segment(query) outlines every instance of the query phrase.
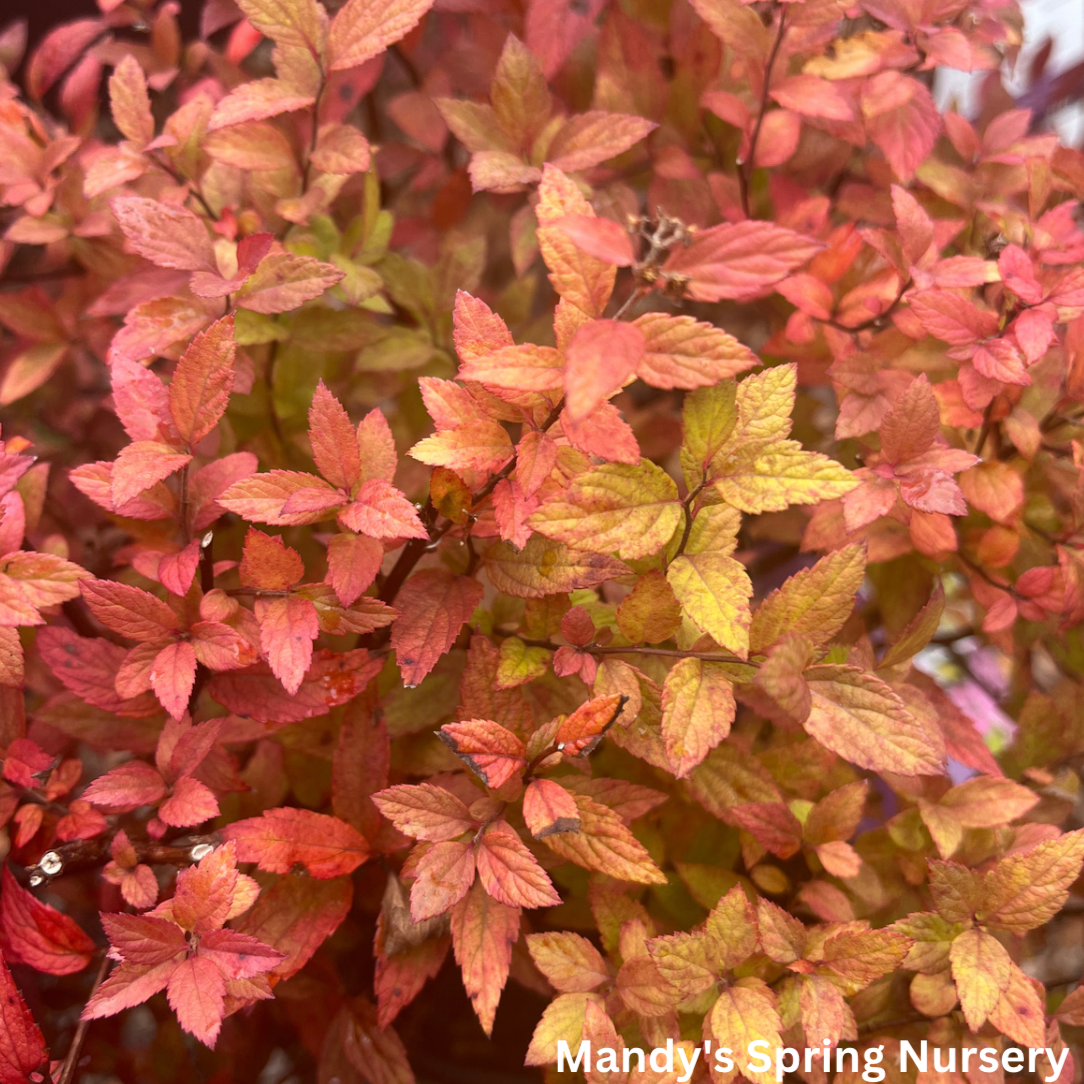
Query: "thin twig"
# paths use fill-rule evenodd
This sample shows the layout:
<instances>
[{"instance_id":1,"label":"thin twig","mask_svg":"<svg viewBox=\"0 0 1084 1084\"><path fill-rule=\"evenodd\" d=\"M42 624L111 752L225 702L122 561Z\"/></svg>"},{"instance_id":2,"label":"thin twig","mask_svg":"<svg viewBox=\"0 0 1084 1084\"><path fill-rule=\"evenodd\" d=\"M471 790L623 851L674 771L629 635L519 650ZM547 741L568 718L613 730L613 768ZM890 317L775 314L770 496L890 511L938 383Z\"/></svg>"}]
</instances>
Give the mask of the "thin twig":
<instances>
[{"instance_id":1,"label":"thin twig","mask_svg":"<svg viewBox=\"0 0 1084 1084\"><path fill-rule=\"evenodd\" d=\"M981 456L982 450L989 434L992 422L992 414L995 400L991 400L984 413L981 426L973 453L975 456Z\"/></svg>"},{"instance_id":2,"label":"thin twig","mask_svg":"<svg viewBox=\"0 0 1084 1084\"><path fill-rule=\"evenodd\" d=\"M55 1084L70 1084L74 1081L81 1050L84 1044L90 1021L81 1019L78 1024L70 1046ZM106 977L110 964L109 956L103 953L101 963L93 986L88 997L88 1003Z\"/></svg>"},{"instance_id":3,"label":"thin twig","mask_svg":"<svg viewBox=\"0 0 1084 1084\"><path fill-rule=\"evenodd\" d=\"M303 192L307 193L309 189L312 169L312 158L317 146L319 131L319 115L323 97L327 84L326 77L321 73L319 86L313 107L312 120L312 129L308 151L306 158L303 175Z\"/></svg>"},{"instance_id":4,"label":"thin twig","mask_svg":"<svg viewBox=\"0 0 1084 1084\"><path fill-rule=\"evenodd\" d=\"M824 322L838 330L850 333L858 333L878 326L898 308L905 294L912 284L912 279L909 277L904 280L892 302L881 312L855 325L844 324L835 319L830 319Z\"/></svg>"},{"instance_id":5,"label":"thin twig","mask_svg":"<svg viewBox=\"0 0 1084 1084\"><path fill-rule=\"evenodd\" d=\"M781 46L785 32L787 11L786 5L781 5L780 10L780 17L776 36L766 63L763 85L757 118L751 135L748 153L745 160L739 164L738 175L741 203L746 219L751 218L749 196L749 180L755 158L755 154L768 104L772 70Z\"/></svg>"},{"instance_id":6,"label":"thin twig","mask_svg":"<svg viewBox=\"0 0 1084 1084\"><path fill-rule=\"evenodd\" d=\"M683 509L685 522L683 534L674 556L675 558L683 554L690 538L693 521L692 504L706 486L707 480L705 471L701 481L687 496L683 502Z\"/></svg>"}]
</instances>

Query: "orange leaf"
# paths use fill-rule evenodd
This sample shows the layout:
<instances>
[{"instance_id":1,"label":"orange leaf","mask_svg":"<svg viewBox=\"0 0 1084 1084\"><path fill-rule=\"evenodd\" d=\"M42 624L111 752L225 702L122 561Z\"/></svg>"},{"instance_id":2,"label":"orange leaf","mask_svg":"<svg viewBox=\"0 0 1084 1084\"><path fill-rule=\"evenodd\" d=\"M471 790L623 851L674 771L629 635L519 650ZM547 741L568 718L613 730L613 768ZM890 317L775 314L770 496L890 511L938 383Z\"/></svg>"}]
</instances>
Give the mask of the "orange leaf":
<instances>
[{"instance_id":1,"label":"orange leaf","mask_svg":"<svg viewBox=\"0 0 1084 1084\"><path fill-rule=\"evenodd\" d=\"M181 439L190 447L197 444L214 429L225 411L235 379L234 365L236 352L234 337L234 317L230 315L212 324L210 328L196 336L179 361L169 388L170 411ZM114 476L114 489L118 482Z\"/></svg>"},{"instance_id":2,"label":"orange leaf","mask_svg":"<svg viewBox=\"0 0 1084 1084\"><path fill-rule=\"evenodd\" d=\"M477 881L468 894L454 907L451 917L451 931L455 958L462 971L464 985L484 1031L491 1035L497 1005L508 976L513 946L520 936L520 910L495 901Z\"/></svg>"},{"instance_id":3,"label":"orange leaf","mask_svg":"<svg viewBox=\"0 0 1084 1084\"><path fill-rule=\"evenodd\" d=\"M548 876L514 830L506 824L498 823L491 826L477 838L476 861L479 879L489 895L508 906L530 908L553 906L562 902Z\"/></svg>"},{"instance_id":4,"label":"orange leaf","mask_svg":"<svg viewBox=\"0 0 1084 1084\"><path fill-rule=\"evenodd\" d=\"M497 789L526 767L523 743L515 734L495 722L475 719L443 725L437 736L476 773L486 786Z\"/></svg>"},{"instance_id":5,"label":"orange leaf","mask_svg":"<svg viewBox=\"0 0 1084 1084\"><path fill-rule=\"evenodd\" d=\"M528 828L537 840L554 834L579 831L580 825L579 813L574 797L558 783L548 779L535 779L528 784L523 797L523 816Z\"/></svg>"},{"instance_id":6,"label":"orange leaf","mask_svg":"<svg viewBox=\"0 0 1084 1084\"><path fill-rule=\"evenodd\" d=\"M256 598L255 613L260 626L260 648L266 656L273 672L291 696L298 691L311 664L313 653L313 642L319 633L318 614L311 600L295 596L276 598Z\"/></svg>"},{"instance_id":7,"label":"orange leaf","mask_svg":"<svg viewBox=\"0 0 1084 1084\"><path fill-rule=\"evenodd\" d=\"M443 570L429 569L417 573L409 579L397 596L395 603L401 614L392 627L391 640L405 685L412 687L418 685L456 641L462 627L482 600L483 590L482 585L467 576L456 576Z\"/></svg>"},{"instance_id":8,"label":"orange leaf","mask_svg":"<svg viewBox=\"0 0 1084 1084\"><path fill-rule=\"evenodd\" d=\"M592 699L580 706L561 724L554 738L555 746L567 756L588 756L599 743L604 734L618 717L629 697L619 694Z\"/></svg>"},{"instance_id":9,"label":"orange leaf","mask_svg":"<svg viewBox=\"0 0 1084 1084\"><path fill-rule=\"evenodd\" d=\"M261 816L234 822L223 830L225 838L236 841L238 861L254 862L265 872L288 873L296 863L304 865L313 877L325 879L349 874L369 858L369 844L355 829L338 818L304 809L283 807L264 811Z\"/></svg>"}]
</instances>

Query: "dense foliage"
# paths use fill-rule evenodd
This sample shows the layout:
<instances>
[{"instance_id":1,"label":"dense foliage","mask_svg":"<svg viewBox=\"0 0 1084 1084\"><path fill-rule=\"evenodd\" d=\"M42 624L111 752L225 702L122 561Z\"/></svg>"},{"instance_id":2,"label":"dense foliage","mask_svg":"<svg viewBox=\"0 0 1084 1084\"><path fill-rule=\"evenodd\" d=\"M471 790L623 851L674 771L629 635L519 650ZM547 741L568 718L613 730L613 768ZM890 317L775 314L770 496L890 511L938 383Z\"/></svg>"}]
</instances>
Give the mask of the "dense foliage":
<instances>
[{"instance_id":1,"label":"dense foliage","mask_svg":"<svg viewBox=\"0 0 1084 1084\"><path fill-rule=\"evenodd\" d=\"M891 1055L900 1042L1043 1049L1030 1078L1073 1084L1084 1002L1079 990L1084 732L1084 232L1084 159L1011 105L996 76L1022 42L1016 0L345 0L208 0L199 41L182 43L174 2L99 0L102 14L55 29L24 62L21 26L0 33L0 403L4 408L0 469L0 1083L86 1079L409 1083L460 1067L554 1075L559 1040L605 1047L886 1046L892 1084L917 1079ZM989 72L975 119L937 111L930 89L936 66ZM772 1083L775 1073L703 1058L694 1081ZM590 1084L671 1084L676 1075L593 1067ZM1003 1072L922 1072L920 1084L1001 1084ZM797 1075L815 1084L832 1074L808 1060Z\"/></svg>"}]
</instances>

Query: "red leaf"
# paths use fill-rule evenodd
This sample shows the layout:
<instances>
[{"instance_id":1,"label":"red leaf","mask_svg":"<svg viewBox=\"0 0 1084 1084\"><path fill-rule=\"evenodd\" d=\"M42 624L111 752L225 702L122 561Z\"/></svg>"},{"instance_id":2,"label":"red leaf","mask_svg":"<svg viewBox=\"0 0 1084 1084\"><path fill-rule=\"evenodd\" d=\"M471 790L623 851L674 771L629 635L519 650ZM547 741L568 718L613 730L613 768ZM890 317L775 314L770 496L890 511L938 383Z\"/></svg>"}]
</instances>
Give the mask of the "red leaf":
<instances>
[{"instance_id":1,"label":"red leaf","mask_svg":"<svg viewBox=\"0 0 1084 1084\"><path fill-rule=\"evenodd\" d=\"M339 521L350 530L376 539L428 538L428 534L420 519L414 506L395 486L378 479L370 479L361 486L354 501L339 513Z\"/></svg>"},{"instance_id":2,"label":"red leaf","mask_svg":"<svg viewBox=\"0 0 1084 1084\"><path fill-rule=\"evenodd\" d=\"M863 85L861 107L868 137L881 150L899 180L909 180L932 150L941 126L941 117L929 91L921 82L889 69L874 76Z\"/></svg>"},{"instance_id":3,"label":"red leaf","mask_svg":"<svg viewBox=\"0 0 1084 1084\"><path fill-rule=\"evenodd\" d=\"M39 1069L49 1056L42 1033L35 1022L1 955L0 957L0 1080L5 1084L32 1084L29 1075Z\"/></svg>"},{"instance_id":4,"label":"red leaf","mask_svg":"<svg viewBox=\"0 0 1084 1084\"><path fill-rule=\"evenodd\" d=\"M361 478L362 466L355 431L344 408L320 380L316 388L309 413L309 434L314 460L321 475L333 486L350 492Z\"/></svg>"},{"instance_id":5,"label":"red leaf","mask_svg":"<svg viewBox=\"0 0 1084 1084\"><path fill-rule=\"evenodd\" d=\"M821 243L788 229L764 221L747 221L736 223L726 223L698 232L689 246L675 248L664 265L664 272L688 277L687 296L699 301L716 301L727 299L746 301L767 295L775 284L807 261L823 247Z\"/></svg>"},{"instance_id":6,"label":"red leaf","mask_svg":"<svg viewBox=\"0 0 1084 1084\"><path fill-rule=\"evenodd\" d=\"M17 738L8 746L3 762L3 777L19 786L33 788L36 784L35 777L51 768L56 758L46 753L32 740L24 738Z\"/></svg>"},{"instance_id":7,"label":"red leaf","mask_svg":"<svg viewBox=\"0 0 1084 1084\"><path fill-rule=\"evenodd\" d=\"M139 441L128 445L121 451L112 467L110 486L113 504L117 510L185 466L191 461L191 455L180 453L168 444L158 441Z\"/></svg>"},{"instance_id":8,"label":"red leaf","mask_svg":"<svg viewBox=\"0 0 1084 1084\"><path fill-rule=\"evenodd\" d=\"M121 963L101 984L87 1003L81 1015L82 1020L98 1019L109 1016L142 1003L155 994L165 989L179 962L171 960L157 965L141 965Z\"/></svg>"},{"instance_id":9,"label":"red leaf","mask_svg":"<svg viewBox=\"0 0 1084 1084\"><path fill-rule=\"evenodd\" d=\"M65 687L90 704L105 711L134 715L150 715L160 711L157 701L148 693L134 700L124 700L117 692L115 685L116 676L129 652L125 648L102 638L81 638L68 629L58 626L45 627L37 634L36 645L41 657Z\"/></svg>"},{"instance_id":10,"label":"red leaf","mask_svg":"<svg viewBox=\"0 0 1084 1084\"><path fill-rule=\"evenodd\" d=\"M157 965L173 959L179 954L187 951L188 942L184 932L176 923L164 919L146 915L140 916L121 913L101 913L100 918L105 932L114 951L125 961L140 965Z\"/></svg>"},{"instance_id":11,"label":"red leaf","mask_svg":"<svg viewBox=\"0 0 1084 1084\"><path fill-rule=\"evenodd\" d=\"M189 641L177 641L166 646L156 655L150 675L151 686L156 696L172 717L178 719L187 711L189 699L194 687L197 660L194 646Z\"/></svg>"},{"instance_id":12,"label":"red leaf","mask_svg":"<svg viewBox=\"0 0 1084 1084\"><path fill-rule=\"evenodd\" d=\"M376 540L360 535L344 532L333 536L328 543L328 579L344 607L352 605L374 581L384 557L384 547Z\"/></svg>"},{"instance_id":13,"label":"red leaf","mask_svg":"<svg viewBox=\"0 0 1084 1084\"><path fill-rule=\"evenodd\" d=\"M464 985L485 1033L491 1034L497 1005L508 976L513 946L518 939L520 930L520 910L497 902L476 882L472 890L452 909L451 928L455 958L462 970Z\"/></svg>"},{"instance_id":14,"label":"red leaf","mask_svg":"<svg viewBox=\"0 0 1084 1084\"><path fill-rule=\"evenodd\" d=\"M178 629L178 621L172 610L158 598L138 588L112 581L100 580L85 580L81 584L83 596L94 616L110 629L130 639L148 643L170 639Z\"/></svg>"},{"instance_id":15,"label":"red leaf","mask_svg":"<svg viewBox=\"0 0 1084 1084\"><path fill-rule=\"evenodd\" d=\"M564 382L567 412L574 421L583 419L621 387L634 374L644 354L645 344L643 332L634 325L613 320L595 320L581 326L567 346Z\"/></svg>"},{"instance_id":16,"label":"red leaf","mask_svg":"<svg viewBox=\"0 0 1084 1084\"><path fill-rule=\"evenodd\" d=\"M102 33L105 27L104 21L99 19L79 19L59 26L49 32L41 41L30 60L27 68L26 79L27 88L32 98L39 100L76 60Z\"/></svg>"},{"instance_id":17,"label":"red leaf","mask_svg":"<svg viewBox=\"0 0 1084 1084\"><path fill-rule=\"evenodd\" d=\"M166 824L177 827L187 827L200 824L219 815L220 810L218 802L212 791L203 783L191 777L180 778L174 785L172 794L159 806L158 816Z\"/></svg>"},{"instance_id":18,"label":"red leaf","mask_svg":"<svg viewBox=\"0 0 1084 1084\"><path fill-rule=\"evenodd\" d=\"M257 598L255 606L255 613L260 626L260 644L274 674L282 683L287 692L293 695L298 691L311 664L313 652L313 642L319 633L319 623L315 606L310 600L294 596L276 598Z\"/></svg>"},{"instance_id":19,"label":"red leaf","mask_svg":"<svg viewBox=\"0 0 1084 1084\"><path fill-rule=\"evenodd\" d=\"M228 929L207 932L201 938L197 952L199 956L210 959L227 979L251 978L271 971L285 958L284 954L264 944L252 936Z\"/></svg>"},{"instance_id":20,"label":"red leaf","mask_svg":"<svg viewBox=\"0 0 1084 1084\"><path fill-rule=\"evenodd\" d=\"M265 811L261 816L238 821L226 826L223 831L225 838L236 842L238 861L255 862L264 872L289 873L295 864L303 864L313 877L327 879L348 874L365 862L369 856L369 844L355 829L338 818L304 809L282 807Z\"/></svg>"},{"instance_id":21,"label":"red leaf","mask_svg":"<svg viewBox=\"0 0 1084 1084\"><path fill-rule=\"evenodd\" d=\"M167 794L167 787L159 772L151 766L141 761L130 761L93 780L83 793L83 798L108 813L126 813L145 805L155 805Z\"/></svg>"},{"instance_id":22,"label":"red leaf","mask_svg":"<svg viewBox=\"0 0 1084 1084\"><path fill-rule=\"evenodd\" d=\"M197 444L214 429L225 411L235 379L234 317L230 315L212 324L210 328L196 336L177 364L169 389L170 411L180 437L190 448Z\"/></svg>"},{"instance_id":23,"label":"red leaf","mask_svg":"<svg viewBox=\"0 0 1084 1084\"><path fill-rule=\"evenodd\" d=\"M94 942L71 917L38 900L18 883L6 864L3 869L0 899L0 930L3 936L5 956L13 962L19 962L48 974L65 975L80 971L89 963L95 950Z\"/></svg>"},{"instance_id":24,"label":"red leaf","mask_svg":"<svg viewBox=\"0 0 1084 1084\"><path fill-rule=\"evenodd\" d=\"M401 615L392 626L391 641L405 686L412 687L418 685L454 643L464 625L484 597L482 585L466 576L457 576L443 570L429 569L417 573L405 582L395 601Z\"/></svg>"},{"instance_id":25,"label":"red leaf","mask_svg":"<svg viewBox=\"0 0 1084 1084\"><path fill-rule=\"evenodd\" d=\"M214 962L201 956L194 956L183 960L170 976L167 988L167 998L182 1028L213 1049L218 1036L223 1016L226 985L223 975Z\"/></svg>"},{"instance_id":26,"label":"red leaf","mask_svg":"<svg viewBox=\"0 0 1084 1084\"><path fill-rule=\"evenodd\" d=\"M493 721L476 719L446 724L437 732L440 739L475 772L487 787L498 788L526 767L526 759L523 743L515 734Z\"/></svg>"},{"instance_id":27,"label":"red leaf","mask_svg":"<svg viewBox=\"0 0 1084 1084\"><path fill-rule=\"evenodd\" d=\"M228 841L202 858L197 865L184 870L179 874L173 899L159 906L158 913L163 912L184 929L200 935L222 927L227 920L247 910L258 894L259 888L253 880L237 871L237 850L232 842Z\"/></svg>"},{"instance_id":28,"label":"red leaf","mask_svg":"<svg viewBox=\"0 0 1084 1084\"><path fill-rule=\"evenodd\" d=\"M343 654L337 654L323 650L315 652L313 662L301 685L293 696L288 695L268 667L260 665L217 675L210 681L209 690L213 698L226 709L263 723L285 724L324 714L330 709L353 699L383 667L383 658L370 656L366 650L359 649Z\"/></svg>"},{"instance_id":29,"label":"red leaf","mask_svg":"<svg viewBox=\"0 0 1084 1084\"><path fill-rule=\"evenodd\" d=\"M596 258L616 266L631 266L635 261L635 255L628 231L609 219L585 215L566 215L552 221L549 225L565 234L579 249Z\"/></svg>"},{"instance_id":30,"label":"red leaf","mask_svg":"<svg viewBox=\"0 0 1084 1084\"><path fill-rule=\"evenodd\" d=\"M163 555L159 562L157 572L158 578L170 593L183 598L190 588L200 561L201 553L200 539L193 540L179 552Z\"/></svg>"},{"instance_id":31,"label":"red leaf","mask_svg":"<svg viewBox=\"0 0 1084 1084\"><path fill-rule=\"evenodd\" d=\"M286 875L263 891L253 907L235 923L235 928L286 954L273 970L273 974L283 979L288 978L304 966L327 937L334 933L349 912L353 895L351 879L344 877L325 881Z\"/></svg>"}]
</instances>

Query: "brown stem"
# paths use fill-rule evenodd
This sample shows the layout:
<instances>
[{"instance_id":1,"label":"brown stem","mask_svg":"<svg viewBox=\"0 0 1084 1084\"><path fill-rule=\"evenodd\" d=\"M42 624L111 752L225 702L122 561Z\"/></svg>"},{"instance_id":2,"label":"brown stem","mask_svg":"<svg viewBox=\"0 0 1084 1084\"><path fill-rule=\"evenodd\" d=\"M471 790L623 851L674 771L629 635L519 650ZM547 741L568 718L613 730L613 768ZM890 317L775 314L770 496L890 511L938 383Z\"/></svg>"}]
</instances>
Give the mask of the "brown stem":
<instances>
[{"instance_id":1,"label":"brown stem","mask_svg":"<svg viewBox=\"0 0 1084 1084\"><path fill-rule=\"evenodd\" d=\"M309 146L303 173L303 192L308 192L310 184L312 169L312 157L317 146L319 129L319 115L323 96L327 86L327 79L322 73L313 108L312 117L312 129Z\"/></svg>"},{"instance_id":2,"label":"brown stem","mask_svg":"<svg viewBox=\"0 0 1084 1084\"><path fill-rule=\"evenodd\" d=\"M893 313L899 306L903 297L912 284L912 280L909 276L903 282L893 300L884 311L855 325L849 325L843 324L834 319L824 321L838 330L850 333L857 333L877 326Z\"/></svg>"},{"instance_id":3,"label":"brown stem","mask_svg":"<svg viewBox=\"0 0 1084 1084\"><path fill-rule=\"evenodd\" d=\"M614 655L637 654L662 657L693 658L708 662L739 663L756 666L756 663L750 663L730 653L718 653L683 651L679 649L673 649L637 646L593 646L582 648L585 653L595 655ZM527 646L544 648L555 651L562 646L550 640L518 637ZM493 635L507 638L514 635L495 629Z\"/></svg>"},{"instance_id":4,"label":"brown stem","mask_svg":"<svg viewBox=\"0 0 1084 1084\"><path fill-rule=\"evenodd\" d=\"M78 1024L70 1046L55 1084L70 1084L74 1081L81 1050L84 1044L90 1021L81 1019ZM88 996L88 1003L104 980L109 969L110 961L108 955L103 954L94 984Z\"/></svg>"},{"instance_id":5,"label":"brown stem","mask_svg":"<svg viewBox=\"0 0 1084 1084\"><path fill-rule=\"evenodd\" d=\"M741 203L746 218L750 218L749 182L758 143L768 104L772 70L782 44L786 25L787 8L784 4L780 10L780 17L776 36L766 63L763 85L756 122L750 140L750 146L745 160L739 166L738 175Z\"/></svg>"},{"instance_id":6,"label":"brown stem","mask_svg":"<svg viewBox=\"0 0 1084 1084\"><path fill-rule=\"evenodd\" d=\"M695 500L706 486L707 480L705 472L700 483L689 493L683 502L683 507L685 522L682 538L674 555L675 558L683 554L690 538L693 519L692 506Z\"/></svg>"},{"instance_id":7,"label":"brown stem","mask_svg":"<svg viewBox=\"0 0 1084 1084\"><path fill-rule=\"evenodd\" d=\"M33 887L69 873L104 866L110 859L111 837L101 836L91 840L77 840L54 847L43 856L40 865L29 868L30 882ZM214 846L220 841L216 835L193 835L182 845L148 841L131 841L138 862L153 865L186 866L199 859L193 856L194 849L206 845Z\"/></svg>"},{"instance_id":8,"label":"brown stem","mask_svg":"<svg viewBox=\"0 0 1084 1084\"><path fill-rule=\"evenodd\" d=\"M981 456L982 450L989 434L992 422L992 414L994 406L994 400L991 400L986 409L973 453L977 456Z\"/></svg>"},{"instance_id":9,"label":"brown stem","mask_svg":"<svg viewBox=\"0 0 1084 1084\"><path fill-rule=\"evenodd\" d=\"M214 221L218 221L218 217L202 194L191 181L184 177L164 156L160 151L151 159L178 184L189 188L192 195L201 206L205 213Z\"/></svg>"}]
</instances>

